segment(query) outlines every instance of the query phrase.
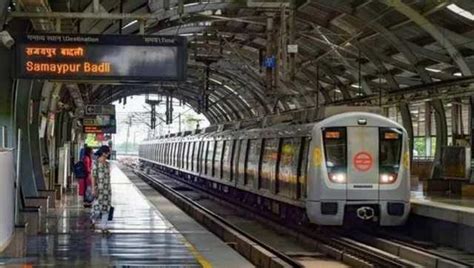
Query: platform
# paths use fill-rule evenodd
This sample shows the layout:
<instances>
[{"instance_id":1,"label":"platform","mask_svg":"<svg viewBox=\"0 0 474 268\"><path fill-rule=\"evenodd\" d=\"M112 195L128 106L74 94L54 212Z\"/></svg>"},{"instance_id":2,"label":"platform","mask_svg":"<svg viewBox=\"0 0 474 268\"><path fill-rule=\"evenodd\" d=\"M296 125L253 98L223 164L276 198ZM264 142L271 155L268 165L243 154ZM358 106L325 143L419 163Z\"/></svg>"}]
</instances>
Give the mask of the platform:
<instances>
[{"instance_id":1,"label":"platform","mask_svg":"<svg viewBox=\"0 0 474 268\"><path fill-rule=\"evenodd\" d=\"M115 218L108 224L112 235L106 236L100 232L89 229L89 212L82 207L82 202L73 194L66 195L59 207L53 210L47 217L45 226L41 234L28 237L27 256L20 259L0 258L0 266L7 265L58 266L102 267L113 266L155 266L178 267L222 267L222 263L213 263L201 254L197 248L205 248L211 252L215 248L226 257L222 260L231 260L240 267L247 267L251 266L246 260L202 227L197 231L191 228L187 230L188 234L196 232L201 236L209 236L208 241L213 241L213 245L196 245L197 241L204 244L207 240L196 240L190 243L176 227L152 204L148 200L116 165L112 163L112 203L115 208ZM167 216L181 217L182 211L172 205L167 205L166 210ZM193 221L188 219L187 226L193 226Z\"/></svg>"},{"instance_id":2,"label":"platform","mask_svg":"<svg viewBox=\"0 0 474 268\"><path fill-rule=\"evenodd\" d=\"M432 241L440 245L446 246L462 250L469 253L474 253L474 244L472 244L472 238L474 234L474 199L470 198L462 198L459 196L439 195L426 195L420 191L411 192L412 196L411 201L411 214L407 223L404 227L405 231L410 233L411 236L421 240Z\"/></svg>"},{"instance_id":3,"label":"platform","mask_svg":"<svg viewBox=\"0 0 474 268\"><path fill-rule=\"evenodd\" d=\"M419 191L411 191L411 201L412 213L418 215L445 221L458 224L463 224L469 226L474 227L474 198L463 198L458 196L440 195L427 195Z\"/></svg>"}]
</instances>

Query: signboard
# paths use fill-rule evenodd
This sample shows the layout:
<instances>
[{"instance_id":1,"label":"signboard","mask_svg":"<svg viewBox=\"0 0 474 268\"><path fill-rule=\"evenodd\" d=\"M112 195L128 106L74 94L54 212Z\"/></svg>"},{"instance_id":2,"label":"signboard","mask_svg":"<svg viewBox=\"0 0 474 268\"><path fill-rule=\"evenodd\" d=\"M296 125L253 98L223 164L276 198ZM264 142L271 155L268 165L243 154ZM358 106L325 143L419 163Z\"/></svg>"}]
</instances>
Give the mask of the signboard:
<instances>
[{"instance_id":1,"label":"signboard","mask_svg":"<svg viewBox=\"0 0 474 268\"><path fill-rule=\"evenodd\" d=\"M287 44L287 49L288 53L292 53L293 54L298 53L298 45L296 44L289 44L288 46Z\"/></svg>"},{"instance_id":2,"label":"signboard","mask_svg":"<svg viewBox=\"0 0 474 268\"><path fill-rule=\"evenodd\" d=\"M106 114L110 115L115 114L115 105L86 105L84 111L85 111L85 115L97 115Z\"/></svg>"},{"instance_id":3,"label":"signboard","mask_svg":"<svg viewBox=\"0 0 474 268\"><path fill-rule=\"evenodd\" d=\"M272 69L276 67L276 60L275 56L270 56L272 57L266 57L264 61L264 67L268 68L272 68Z\"/></svg>"},{"instance_id":4,"label":"signboard","mask_svg":"<svg viewBox=\"0 0 474 268\"><path fill-rule=\"evenodd\" d=\"M187 56L186 51L186 38L178 36L150 36L128 35L81 35L41 34L31 34L18 37L17 42L16 77L27 79L78 80L105 80L128 81L183 81L186 77Z\"/></svg>"},{"instance_id":5,"label":"signboard","mask_svg":"<svg viewBox=\"0 0 474 268\"><path fill-rule=\"evenodd\" d=\"M85 133L103 134L104 133L116 133L116 126L115 105L88 105L84 108L85 115L82 119L83 131Z\"/></svg>"}]
</instances>

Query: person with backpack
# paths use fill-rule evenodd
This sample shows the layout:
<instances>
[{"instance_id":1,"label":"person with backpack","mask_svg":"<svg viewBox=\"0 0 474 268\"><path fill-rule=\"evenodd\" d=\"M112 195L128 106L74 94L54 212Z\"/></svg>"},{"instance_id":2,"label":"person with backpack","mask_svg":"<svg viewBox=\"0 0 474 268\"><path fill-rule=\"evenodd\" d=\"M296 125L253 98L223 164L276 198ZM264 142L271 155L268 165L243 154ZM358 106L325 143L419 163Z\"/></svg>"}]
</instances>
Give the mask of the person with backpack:
<instances>
[{"instance_id":1,"label":"person with backpack","mask_svg":"<svg viewBox=\"0 0 474 268\"><path fill-rule=\"evenodd\" d=\"M86 147L82 161L84 164L86 172L86 176L84 179L84 190L85 188L84 197L84 207L91 207L92 203L94 199L92 183L92 171L93 167L92 156L92 148L90 147Z\"/></svg>"},{"instance_id":2,"label":"person with backpack","mask_svg":"<svg viewBox=\"0 0 474 268\"><path fill-rule=\"evenodd\" d=\"M90 207L93 200L92 187L91 189L92 183L91 175L92 173L92 161L91 157L92 153L92 149L88 146L84 151L84 156L80 159L81 160L74 165L74 173L77 180L78 178L79 190L79 195L83 197L84 207Z\"/></svg>"}]
</instances>

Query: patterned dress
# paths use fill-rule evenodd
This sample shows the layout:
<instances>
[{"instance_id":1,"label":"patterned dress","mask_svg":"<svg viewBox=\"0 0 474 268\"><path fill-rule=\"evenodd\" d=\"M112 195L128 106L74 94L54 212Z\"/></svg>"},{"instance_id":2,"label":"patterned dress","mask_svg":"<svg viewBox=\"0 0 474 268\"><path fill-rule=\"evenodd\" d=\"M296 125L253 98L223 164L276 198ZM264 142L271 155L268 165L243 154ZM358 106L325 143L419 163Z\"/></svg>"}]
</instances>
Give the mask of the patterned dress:
<instances>
[{"instance_id":1,"label":"patterned dress","mask_svg":"<svg viewBox=\"0 0 474 268\"><path fill-rule=\"evenodd\" d=\"M95 190L97 196L93 203L91 213L92 213L91 217L94 219L100 219L101 215L108 215L111 205L111 198L112 190L111 192L110 173L110 167L108 162L102 163L96 159L94 166L93 173L95 180Z\"/></svg>"}]
</instances>

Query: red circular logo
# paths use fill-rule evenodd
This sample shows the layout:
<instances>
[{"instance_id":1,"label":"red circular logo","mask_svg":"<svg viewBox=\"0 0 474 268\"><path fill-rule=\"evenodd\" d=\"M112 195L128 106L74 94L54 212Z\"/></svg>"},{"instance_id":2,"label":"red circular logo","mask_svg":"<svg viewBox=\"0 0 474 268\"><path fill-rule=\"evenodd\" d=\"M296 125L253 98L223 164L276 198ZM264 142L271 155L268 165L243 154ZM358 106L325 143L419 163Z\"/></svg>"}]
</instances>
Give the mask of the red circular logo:
<instances>
[{"instance_id":1,"label":"red circular logo","mask_svg":"<svg viewBox=\"0 0 474 268\"><path fill-rule=\"evenodd\" d=\"M373 161L372 157L369 153L365 152L358 152L353 158L353 164L356 170L360 171L361 172L365 172L372 168Z\"/></svg>"}]
</instances>

